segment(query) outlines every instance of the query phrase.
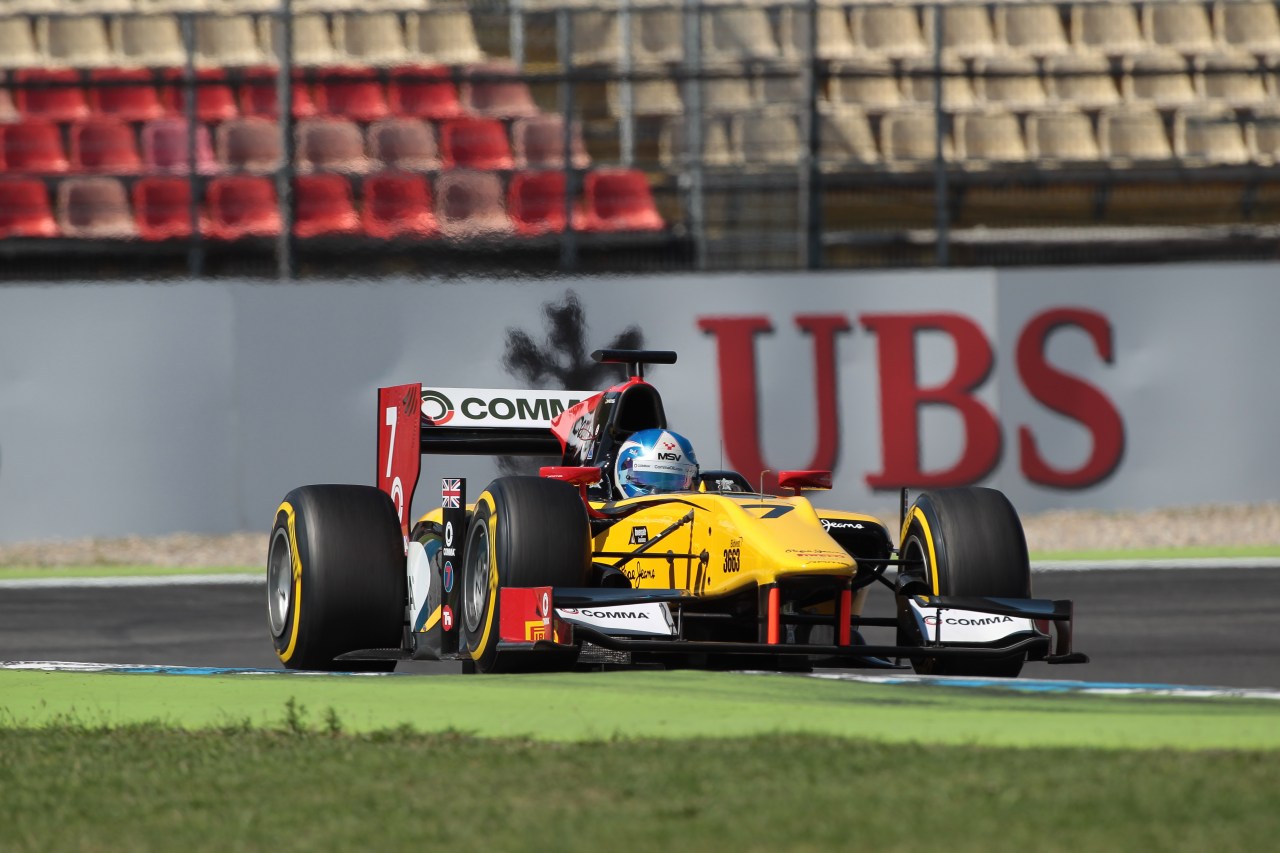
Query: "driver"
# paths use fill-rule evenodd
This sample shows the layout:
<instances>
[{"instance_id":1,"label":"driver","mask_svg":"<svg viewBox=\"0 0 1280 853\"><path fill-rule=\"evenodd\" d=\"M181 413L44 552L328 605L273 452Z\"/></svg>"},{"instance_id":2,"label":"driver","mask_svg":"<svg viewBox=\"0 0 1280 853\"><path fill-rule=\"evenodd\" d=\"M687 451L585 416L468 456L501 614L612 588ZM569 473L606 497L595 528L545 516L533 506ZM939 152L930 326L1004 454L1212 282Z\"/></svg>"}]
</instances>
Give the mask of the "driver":
<instances>
[{"instance_id":1,"label":"driver","mask_svg":"<svg viewBox=\"0 0 1280 853\"><path fill-rule=\"evenodd\" d=\"M691 443L681 435L664 429L647 429L635 432L624 442L617 454L614 477L618 489L625 498L693 489L697 481L699 467Z\"/></svg>"}]
</instances>

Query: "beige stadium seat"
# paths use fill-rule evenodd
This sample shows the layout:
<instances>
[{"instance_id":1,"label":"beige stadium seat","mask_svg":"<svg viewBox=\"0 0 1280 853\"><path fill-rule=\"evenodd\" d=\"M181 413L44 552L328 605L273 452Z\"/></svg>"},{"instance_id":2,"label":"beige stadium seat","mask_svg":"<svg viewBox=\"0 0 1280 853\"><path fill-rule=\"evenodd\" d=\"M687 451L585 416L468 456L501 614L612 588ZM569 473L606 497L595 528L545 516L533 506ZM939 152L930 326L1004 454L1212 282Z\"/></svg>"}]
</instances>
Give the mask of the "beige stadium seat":
<instances>
[{"instance_id":1,"label":"beige stadium seat","mask_svg":"<svg viewBox=\"0 0 1280 853\"><path fill-rule=\"evenodd\" d=\"M881 149L886 164L895 168L920 168L933 164L936 158L936 129L935 114L926 110L905 110L888 113L883 117L881 125ZM943 136L943 158L949 162L954 159L953 144L949 134Z\"/></svg>"},{"instance_id":2,"label":"beige stadium seat","mask_svg":"<svg viewBox=\"0 0 1280 853\"><path fill-rule=\"evenodd\" d=\"M637 80L631 84L631 114L638 116L657 116L678 115L683 113L683 104L675 81L671 79ZM626 114L623 98L624 84L610 81L607 85L606 95L610 113L615 117L620 117Z\"/></svg>"},{"instance_id":3,"label":"beige stadium seat","mask_svg":"<svg viewBox=\"0 0 1280 853\"><path fill-rule=\"evenodd\" d=\"M199 65L207 67L234 67L266 64L269 58L259 45L253 17L248 15L227 15L223 16L201 16L196 18L195 27L196 59Z\"/></svg>"},{"instance_id":4,"label":"beige stadium seat","mask_svg":"<svg viewBox=\"0 0 1280 853\"><path fill-rule=\"evenodd\" d=\"M865 112L855 106L839 105L818 111L819 139L818 158L821 170L834 172L854 166L878 164L881 160L869 119Z\"/></svg>"},{"instance_id":5,"label":"beige stadium seat","mask_svg":"<svg viewBox=\"0 0 1280 853\"><path fill-rule=\"evenodd\" d=\"M1100 113L1098 131L1100 147L1104 156L1115 164L1125 164L1137 162L1170 160L1173 156L1173 150L1161 115L1153 106L1139 105L1127 105L1107 108Z\"/></svg>"},{"instance_id":6,"label":"beige stadium seat","mask_svg":"<svg viewBox=\"0 0 1280 853\"><path fill-rule=\"evenodd\" d=\"M343 119L311 118L299 120L296 130L296 154L300 171L337 171L351 173L369 172L373 164L365 155L363 135L355 122Z\"/></svg>"},{"instance_id":7,"label":"beige stadium seat","mask_svg":"<svg viewBox=\"0 0 1280 853\"><path fill-rule=\"evenodd\" d=\"M279 128L274 121L259 117L245 117L222 122L216 129L215 149L218 162L224 168L254 172L270 172L279 167L282 159L282 145Z\"/></svg>"},{"instance_id":8,"label":"beige stadium seat","mask_svg":"<svg viewBox=\"0 0 1280 853\"><path fill-rule=\"evenodd\" d=\"M732 141L740 155L743 165L747 167L794 166L799 164L803 149L799 116L793 107L756 110L738 114L734 117Z\"/></svg>"},{"instance_id":9,"label":"beige stadium seat","mask_svg":"<svg viewBox=\"0 0 1280 853\"><path fill-rule=\"evenodd\" d=\"M7 124L17 121L20 117L9 90L6 85L7 75L2 71L0 71L0 124Z\"/></svg>"},{"instance_id":10,"label":"beige stadium seat","mask_svg":"<svg viewBox=\"0 0 1280 853\"><path fill-rule=\"evenodd\" d=\"M129 239L137 236L136 226L131 213L127 193L121 179L103 177L65 178L57 188L57 220L63 236L88 239Z\"/></svg>"},{"instance_id":11,"label":"beige stadium seat","mask_svg":"<svg viewBox=\"0 0 1280 853\"><path fill-rule=\"evenodd\" d=\"M335 45L329 23L324 14L311 13L293 16L292 58L294 65L307 66L343 65L344 58ZM272 16L264 16L260 19L262 47L273 64L279 61L275 32L276 22Z\"/></svg>"},{"instance_id":12,"label":"beige stadium seat","mask_svg":"<svg viewBox=\"0 0 1280 853\"><path fill-rule=\"evenodd\" d=\"M1251 154L1240 123L1231 109L1208 106L1198 106L1177 111L1174 120L1174 142L1176 155L1186 163L1198 165L1237 165L1247 163L1251 160Z\"/></svg>"},{"instance_id":13,"label":"beige stadium seat","mask_svg":"<svg viewBox=\"0 0 1280 853\"><path fill-rule=\"evenodd\" d=\"M816 55L820 59L829 61L851 59L858 54L850 29L849 16L845 8L839 6L821 5L817 8ZM781 47L786 58L799 59L807 56L809 43L809 16L807 10L799 8L783 8L780 12Z\"/></svg>"},{"instance_id":14,"label":"beige stadium seat","mask_svg":"<svg viewBox=\"0 0 1280 853\"><path fill-rule=\"evenodd\" d=\"M1102 158L1094 130L1093 123L1088 114L1072 109L1059 109L1050 111L1033 112L1026 118L1026 137L1028 152L1031 158L1048 166L1098 162Z\"/></svg>"},{"instance_id":15,"label":"beige stadium seat","mask_svg":"<svg viewBox=\"0 0 1280 853\"><path fill-rule=\"evenodd\" d=\"M350 61L357 64L382 65L395 65L409 62L411 58L400 16L394 13L383 12L366 14L351 14L336 16L334 21L335 43Z\"/></svg>"},{"instance_id":16,"label":"beige stadium seat","mask_svg":"<svg viewBox=\"0 0 1280 853\"><path fill-rule=\"evenodd\" d=\"M792 64L775 65L769 64L755 67L752 80L754 101L761 106L780 105L795 105L803 102L806 97L805 81L799 66Z\"/></svg>"},{"instance_id":17,"label":"beige stadium seat","mask_svg":"<svg viewBox=\"0 0 1280 853\"><path fill-rule=\"evenodd\" d=\"M702 140L701 161L705 167L729 167L739 164L739 158L731 143L730 119L726 117L704 117L701 127ZM689 129L685 117L676 117L665 120L661 130L659 140L660 161L665 168L682 169L690 166L697 160L697 153L690 150Z\"/></svg>"},{"instance_id":18,"label":"beige stadium seat","mask_svg":"<svg viewBox=\"0 0 1280 853\"><path fill-rule=\"evenodd\" d=\"M0 18L0 67L10 68L37 67L43 64L43 60L37 47L34 32L29 19L24 16Z\"/></svg>"},{"instance_id":19,"label":"beige stadium seat","mask_svg":"<svg viewBox=\"0 0 1280 853\"><path fill-rule=\"evenodd\" d=\"M1072 6L1072 39L1077 49L1100 52L1113 56L1142 52L1148 47L1142 32L1138 7L1127 2L1081 2Z\"/></svg>"},{"instance_id":20,"label":"beige stadium seat","mask_svg":"<svg viewBox=\"0 0 1280 853\"><path fill-rule=\"evenodd\" d=\"M946 54L967 58L990 55L998 51L991 17L986 5L974 3L959 3L942 6L943 30L943 49ZM934 16L931 8L925 6L923 14L925 38L932 44Z\"/></svg>"},{"instance_id":21,"label":"beige stadium seat","mask_svg":"<svg viewBox=\"0 0 1280 853\"><path fill-rule=\"evenodd\" d=\"M590 8L572 10L571 25L571 50L572 60L575 65L611 65L620 62L620 36L619 17L616 12Z\"/></svg>"},{"instance_id":22,"label":"beige stadium seat","mask_svg":"<svg viewBox=\"0 0 1280 853\"><path fill-rule=\"evenodd\" d=\"M135 0L134 5L135 11L141 14L170 14L182 12L212 12L221 11L220 7L212 0Z\"/></svg>"},{"instance_id":23,"label":"beige stadium seat","mask_svg":"<svg viewBox=\"0 0 1280 853\"><path fill-rule=\"evenodd\" d=\"M1039 67L1035 59L1026 55L1007 55L976 60L974 67L975 93L979 100L990 105L999 105L1012 110L1026 110L1042 108L1046 103L1047 97L1039 76Z\"/></svg>"},{"instance_id":24,"label":"beige stadium seat","mask_svg":"<svg viewBox=\"0 0 1280 853\"><path fill-rule=\"evenodd\" d=\"M1280 162L1280 107L1272 104L1253 111L1253 117L1246 127L1246 138L1254 161L1262 165L1273 165Z\"/></svg>"},{"instance_id":25,"label":"beige stadium seat","mask_svg":"<svg viewBox=\"0 0 1280 853\"><path fill-rule=\"evenodd\" d=\"M703 7L701 22L704 63L726 62L735 63L757 60L778 59L782 54L766 10L761 7L746 4L729 6L708 5Z\"/></svg>"},{"instance_id":26,"label":"beige stadium seat","mask_svg":"<svg viewBox=\"0 0 1280 853\"><path fill-rule=\"evenodd\" d=\"M470 13L464 8L450 8L407 16L406 31L410 50L421 61L448 65L465 64L481 61L486 57L479 45Z\"/></svg>"},{"instance_id":27,"label":"beige stadium seat","mask_svg":"<svg viewBox=\"0 0 1280 853\"><path fill-rule=\"evenodd\" d=\"M1119 104L1121 97L1113 74L1111 61L1102 56L1086 54L1048 57L1044 62L1046 88L1051 100L1081 108L1095 108Z\"/></svg>"},{"instance_id":28,"label":"beige stadium seat","mask_svg":"<svg viewBox=\"0 0 1280 853\"><path fill-rule=\"evenodd\" d=\"M1126 99L1132 102L1148 102L1163 107L1174 107L1193 102L1198 98L1187 60L1175 53L1156 53L1129 57L1124 60L1124 73L1122 87Z\"/></svg>"},{"instance_id":29,"label":"beige stadium seat","mask_svg":"<svg viewBox=\"0 0 1280 853\"><path fill-rule=\"evenodd\" d=\"M1035 3L998 4L993 12L998 40L1010 50L1035 56L1043 56L1070 52L1071 47L1059 7L1055 5Z\"/></svg>"},{"instance_id":30,"label":"beige stadium seat","mask_svg":"<svg viewBox=\"0 0 1280 853\"><path fill-rule=\"evenodd\" d=\"M36 30L37 42L40 47L49 66L86 68L111 66L115 60L104 18L96 14L77 17L43 17L37 19Z\"/></svg>"},{"instance_id":31,"label":"beige stadium seat","mask_svg":"<svg viewBox=\"0 0 1280 853\"><path fill-rule=\"evenodd\" d=\"M829 85L830 97L833 102L858 106L868 111L875 112L896 108L904 103L902 88L892 63L886 58L868 59L839 63L832 67Z\"/></svg>"},{"instance_id":32,"label":"beige stadium seat","mask_svg":"<svg viewBox=\"0 0 1280 853\"><path fill-rule=\"evenodd\" d=\"M60 0L8 0L0 5L0 14L7 15L35 15L47 13L59 13L63 8Z\"/></svg>"},{"instance_id":33,"label":"beige stadium seat","mask_svg":"<svg viewBox=\"0 0 1280 853\"><path fill-rule=\"evenodd\" d=\"M1217 20L1217 29L1224 43L1229 47L1261 54L1280 53L1280 15L1274 2L1242 2L1238 0L1223 0L1215 5L1215 16Z\"/></svg>"},{"instance_id":34,"label":"beige stadium seat","mask_svg":"<svg viewBox=\"0 0 1280 853\"><path fill-rule=\"evenodd\" d=\"M368 128L368 147L371 158L390 168L415 171L426 171L440 168L441 162L434 132L430 124L416 119L391 118L377 121Z\"/></svg>"},{"instance_id":35,"label":"beige stadium seat","mask_svg":"<svg viewBox=\"0 0 1280 853\"><path fill-rule=\"evenodd\" d=\"M979 112L957 115L955 130L957 157L968 167L982 168L995 164L1006 164L1026 162L1029 158L1021 127L1017 117L1014 113L1002 111Z\"/></svg>"},{"instance_id":36,"label":"beige stadium seat","mask_svg":"<svg viewBox=\"0 0 1280 853\"><path fill-rule=\"evenodd\" d=\"M650 9L638 8L631 11L631 56L633 64L642 64L678 62L684 58L684 46L683 39L684 25L683 14L679 9L665 8Z\"/></svg>"},{"instance_id":37,"label":"beige stadium seat","mask_svg":"<svg viewBox=\"0 0 1280 853\"><path fill-rule=\"evenodd\" d=\"M178 18L172 14L157 14L144 16L121 16L112 20L112 35L118 65L129 67L179 67L186 63L186 51L184 47Z\"/></svg>"},{"instance_id":38,"label":"beige stadium seat","mask_svg":"<svg viewBox=\"0 0 1280 853\"><path fill-rule=\"evenodd\" d=\"M744 76L731 76L727 77L707 77L701 81L701 104L704 111L717 113L736 112L754 109L757 104L751 81Z\"/></svg>"},{"instance_id":39,"label":"beige stadium seat","mask_svg":"<svg viewBox=\"0 0 1280 853\"><path fill-rule=\"evenodd\" d=\"M969 80L966 65L963 61L955 57L949 57L942 63L942 107L948 110L964 109L974 106L976 102L972 85ZM932 58L902 60L902 69L904 89L909 100L920 106L932 105L935 101L935 64Z\"/></svg>"},{"instance_id":40,"label":"beige stadium seat","mask_svg":"<svg viewBox=\"0 0 1280 853\"><path fill-rule=\"evenodd\" d=\"M1232 107L1252 106L1265 104L1272 100L1265 83L1269 72L1257 59L1247 54L1231 54L1204 55L1197 60L1197 70L1203 96L1207 101L1224 102Z\"/></svg>"},{"instance_id":41,"label":"beige stadium seat","mask_svg":"<svg viewBox=\"0 0 1280 853\"><path fill-rule=\"evenodd\" d=\"M862 50L873 55L887 56L893 58L925 55L931 51L924 36L917 6L905 5L893 5L854 7L852 21L855 40Z\"/></svg>"},{"instance_id":42,"label":"beige stadium seat","mask_svg":"<svg viewBox=\"0 0 1280 853\"><path fill-rule=\"evenodd\" d=\"M92 15L101 15L115 13L127 13L135 10L134 0L57 0L57 11L71 16Z\"/></svg>"},{"instance_id":43,"label":"beige stadium seat","mask_svg":"<svg viewBox=\"0 0 1280 853\"><path fill-rule=\"evenodd\" d=\"M501 181L496 173L465 170L452 170L441 174L435 184L436 217L442 231L449 239L460 240L496 237L511 233L514 229L505 207Z\"/></svg>"},{"instance_id":44,"label":"beige stadium seat","mask_svg":"<svg viewBox=\"0 0 1280 853\"><path fill-rule=\"evenodd\" d=\"M1144 6L1145 29L1153 46L1191 54L1210 52L1217 48L1209 10L1203 2L1153 2Z\"/></svg>"}]
</instances>

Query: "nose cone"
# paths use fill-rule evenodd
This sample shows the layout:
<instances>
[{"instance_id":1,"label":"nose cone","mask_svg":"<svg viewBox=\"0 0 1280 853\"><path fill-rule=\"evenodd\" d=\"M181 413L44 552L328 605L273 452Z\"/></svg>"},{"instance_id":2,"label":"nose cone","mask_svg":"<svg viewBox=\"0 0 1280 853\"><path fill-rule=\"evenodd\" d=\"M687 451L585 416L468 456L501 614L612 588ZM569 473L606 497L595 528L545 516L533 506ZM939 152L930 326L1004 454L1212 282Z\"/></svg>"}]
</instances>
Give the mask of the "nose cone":
<instances>
[{"instance_id":1,"label":"nose cone","mask_svg":"<svg viewBox=\"0 0 1280 853\"><path fill-rule=\"evenodd\" d=\"M751 498L735 499L729 512L731 520L754 547L766 563L774 567L779 574L846 574L857 570L855 561L823 528L810 503L802 497L788 498Z\"/></svg>"}]
</instances>

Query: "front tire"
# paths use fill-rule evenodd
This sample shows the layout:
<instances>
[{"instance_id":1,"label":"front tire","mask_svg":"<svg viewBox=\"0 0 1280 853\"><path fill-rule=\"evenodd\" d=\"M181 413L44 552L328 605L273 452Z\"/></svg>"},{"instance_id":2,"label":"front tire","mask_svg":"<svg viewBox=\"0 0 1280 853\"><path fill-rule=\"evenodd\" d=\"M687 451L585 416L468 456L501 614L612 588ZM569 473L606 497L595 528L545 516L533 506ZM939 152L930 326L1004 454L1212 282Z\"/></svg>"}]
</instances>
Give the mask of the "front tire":
<instances>
[{"instance_id":1,"label":"front tire","mask_svg":"<svg viewBox=\"0 0 1280 853\"><path fill-rule=\"evenodd\" d=\"M585 587L591 567L591 542L586 512L578 491L568 484L541 478L517 476L496 479L478 498L467 534L461 608L461 638L480 673L572 666L577 654L498 652L500 619L498 590L502 587Z\"/></svg>"},{"instance_id":2,"label":"front tire","mask_svg":"<svg viewBox=\"0 0 1280 853\"><path fill-rule=\"evenodd\" d=\"M403 538L391 498L376 488L350 485L314 485L291 490L277 510L268 553L268 625L278 657L287 669L358 671L392 671L396 661L334 661L338 655L364 648L397 648L401 645L406 597L406 576Z\"/></svg>"},{"instance_id":3,"label":"front tire","mask_svg":"<svg viewBox=\"0 0 1280 853\"><path fill-rule=\"evenodd\" d=\"M908 584L899 584L905 594L1026 598L1031 596L1030 566L1025 537L1017 512L1004 494L994 489L971 487L923 492L918 496L907 517L900 551ZM924 674L1015 678L1022 670L1024 654L1003 658L912 658L914 671ZM905 595L899 598L900 615L906 611Z\"/></svg>"}]
</instances>

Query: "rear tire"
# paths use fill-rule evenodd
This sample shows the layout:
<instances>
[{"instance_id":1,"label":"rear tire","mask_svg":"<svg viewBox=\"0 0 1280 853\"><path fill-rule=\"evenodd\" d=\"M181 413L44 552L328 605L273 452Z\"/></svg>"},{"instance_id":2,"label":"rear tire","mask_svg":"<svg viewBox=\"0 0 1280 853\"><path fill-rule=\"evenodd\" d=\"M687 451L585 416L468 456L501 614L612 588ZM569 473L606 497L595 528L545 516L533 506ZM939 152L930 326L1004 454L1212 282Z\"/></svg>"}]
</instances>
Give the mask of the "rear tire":
<instances>
[{"instance_id":1,"label":"rear tire","mask_svg":"<svg viewBox=\"0 0 1280 853\"><path fill-rule=\"evenodd\" d=\"M377 488L348 485L318 485L298 488L288 493L277 511L268 553L268 625L278 657L287 669L354 671L392 671L396 661L334 661L338 655L364 648L400 648L402 638L406 597L406 575L403 537L391 499Z\"/></svg>"},{"instance_id":2,"label":"rear tire","mask_svg":"<svg viewBox=\"0 0 1280 853\"><path fill-rule=\"evenodd\" d=\"M976 596L1026 598L1031 596L1030 566L1025 537L1017 512L1004 494L994 489L971 487L922 492L915 500L904 529L900 555L903 560L919 562L918 567L904 566L904 573L913 581L904 592L948 596ZM924 674L1015 678L1020 673L1025 655L1002 658L912 658L914 671ZM900 623L907 606L904 596L899 598Z\"/></svg>"},{"instance_id":3,"label":"rear tire","mask_svg":"<svg viewBox=\"0 0 1280 853\"><path fill-rule=\"evenodd\" d=\"M511 652L498 652L500 619L498 589L502 587L585 587L591 568L591 541L586 511L578 491L568 484L536 477L515 476L496 479L478 498L467 534L460 621L464 648L471 653L478 672L526 671L532 669L562 669L572 666L578 654Z\"/></svg>"}]
</instances>

